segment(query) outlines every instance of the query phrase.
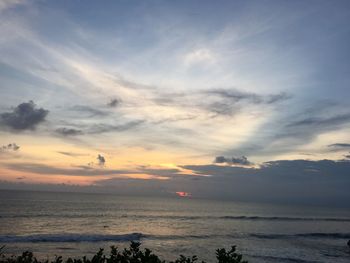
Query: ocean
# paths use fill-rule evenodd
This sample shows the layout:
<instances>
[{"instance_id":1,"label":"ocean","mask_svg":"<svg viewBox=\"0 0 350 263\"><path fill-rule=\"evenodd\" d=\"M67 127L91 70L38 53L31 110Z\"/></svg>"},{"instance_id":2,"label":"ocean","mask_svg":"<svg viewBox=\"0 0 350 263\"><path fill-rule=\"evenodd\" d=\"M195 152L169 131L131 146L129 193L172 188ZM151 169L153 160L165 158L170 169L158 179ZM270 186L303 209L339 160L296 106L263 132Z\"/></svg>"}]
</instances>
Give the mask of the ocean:
<instances>
[{"instance_id":1,"label":"ocean","mask_svg":"<svg viewBox=\"0 0 350 263\"><path fill-rule=\"evenodd\" d=\"M18 254L26 250L32 251L40 258L44 259L48 258L53 259L55 254L67 257L80 257L84 255L91 255L103 247L107 253L112 244L124 249L131 240L140 241L143 247L149 248L163 259L174 260L181 254L189 256L195 254L202 260L215 261L215 249L235 245L249 262L304 262L350 262L350 250L346 244L350 237L350 209L330 207L317 207L267 204L204 200L188 198L169 198L129 197L107 194L61 193L0 190L0 246L5 245L4 254Z\"/></svg>"}]
</instances>

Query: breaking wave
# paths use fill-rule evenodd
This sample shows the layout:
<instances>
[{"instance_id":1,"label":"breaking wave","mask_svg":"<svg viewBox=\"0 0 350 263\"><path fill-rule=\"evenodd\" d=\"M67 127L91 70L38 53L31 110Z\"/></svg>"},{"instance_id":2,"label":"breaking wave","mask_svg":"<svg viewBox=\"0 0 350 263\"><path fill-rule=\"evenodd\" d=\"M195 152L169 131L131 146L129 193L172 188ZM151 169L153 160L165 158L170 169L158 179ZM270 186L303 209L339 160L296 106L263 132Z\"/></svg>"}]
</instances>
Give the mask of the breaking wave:
<instances>
[{"instance_id":1,"label":"breaking wave","mask_svg":"<svg viewBox=\"0 0 350 263\"><path fill-rule=\"evenodd\" d=\"M350 233L302 233L298 234L250 234L251 237L265 239L274 239L293 238L319 238L338 239L346 239L350 238Z\"/></svg>"},{"instance_id":2,"label":"breaking wave","mask_svg":"<svg viewBox=\"0 0 350 263\"><path fill-rule=\"evenodd\" d=\"M105 242L112 241L117 242L140 241L141 239L160 240L174 240L197 239L224 238L245 238L272 239L301 238L311 238L344 239L350 239L350 233L314 233L288 234L250 234L246 235L240 234L212 235L153 235L138 233L131 233L129 234L112 235L96 234L48 234L26 235L0 235L0 243L26 243L47 242L58 243L65 242L69 243L84 242Z\"/></svg>"},{"instance_id":3,"label":"breaking wave","mask_svg":"<svg viewBox=\"0 0 350 263\"><path fill-rule=\"evenodd\" d=\"M31 242L29 243L36 242L54 242L52 243L61 242L91 242L114 241L137 241L141 239L143 235L140 233L130 233L132 234L110 235L88 234L48 234L28 235L24 236L14 235L4 235L0 236L0 242L5 243L24 243Z\"/></svg>"}]
</instances>

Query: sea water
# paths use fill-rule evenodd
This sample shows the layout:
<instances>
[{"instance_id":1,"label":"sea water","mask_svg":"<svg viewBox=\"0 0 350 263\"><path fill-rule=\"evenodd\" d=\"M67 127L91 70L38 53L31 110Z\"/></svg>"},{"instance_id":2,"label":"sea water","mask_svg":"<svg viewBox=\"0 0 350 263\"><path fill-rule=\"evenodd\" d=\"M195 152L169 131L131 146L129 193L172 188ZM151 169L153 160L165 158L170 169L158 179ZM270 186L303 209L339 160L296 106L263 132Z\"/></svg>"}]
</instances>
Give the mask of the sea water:
<instances>
[{"instance_id":1,"label":"sea water","mask_svg":"<svg viewBox=\"0 0 350 263\"><path fill-rule=\"evenodd\" d=\"M122 249L132 240L141 242L143 247L149 248L163 259L174 260L181 254L189 256L196 254L200 260L215 261L215 249L223 247L228 248L235 245L249 262L350 262L350 251L346 244L350 237L350 210L338 208L264 204L206 200L190 198L171 198L127 197L108 194L59 193L0 190L0 246L5 245L4 251L7 255L20 253L26 250L32 251L41 259L53 259L56 254L66 257L79 257L93 254L103 247L107 253L110 246L115 245Z\"/></svg>"}]
</instances>

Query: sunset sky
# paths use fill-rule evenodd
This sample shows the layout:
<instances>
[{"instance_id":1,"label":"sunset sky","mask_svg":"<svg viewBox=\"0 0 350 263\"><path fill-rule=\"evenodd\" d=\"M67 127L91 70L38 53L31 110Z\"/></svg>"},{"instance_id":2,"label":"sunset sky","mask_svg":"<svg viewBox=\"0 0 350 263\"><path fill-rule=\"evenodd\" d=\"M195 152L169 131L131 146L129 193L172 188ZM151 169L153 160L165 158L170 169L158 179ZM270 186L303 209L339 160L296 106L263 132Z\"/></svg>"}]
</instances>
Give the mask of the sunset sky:
<instances>
[{"instance_id":1,"label":"sunset sky","mask_svg":"<svg viewBox=\"0 0 350 263\"><path fill-rule=\"evenodd\" d=\"M91 1L1 0L0 5L0 188L82 189L132 194L152 194L245 199L250 200L294 200L316 202L336 202L349 198L350 178L350 1ZM313 189L301 194L303 189Z\"/></svg>"}]
</instances>

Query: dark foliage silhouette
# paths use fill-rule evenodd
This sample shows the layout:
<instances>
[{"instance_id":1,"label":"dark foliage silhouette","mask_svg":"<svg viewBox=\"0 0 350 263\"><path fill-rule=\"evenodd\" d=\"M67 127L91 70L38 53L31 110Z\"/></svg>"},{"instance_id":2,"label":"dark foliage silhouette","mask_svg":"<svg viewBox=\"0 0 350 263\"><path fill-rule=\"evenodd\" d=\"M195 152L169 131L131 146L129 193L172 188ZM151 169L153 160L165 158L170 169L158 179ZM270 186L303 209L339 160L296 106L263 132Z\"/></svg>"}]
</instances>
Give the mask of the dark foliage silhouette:
<instances>
[{"instance_id":1,"label":"dark foliage silhouette","mask_svg":"<svg viewBox=\"0 0 350 263\"><path fill-rule=\"evenodd\" d=\"M4 246L0 248L0 263L71 263L166 263L167 261L160 259L157 255L153 254L151 250L147 248L143 250L140 249L141 243L137 242L131 242L130 247L119 251L117 247L112 246L109 255L105 255L102 247L90 260L85 256L78 259L69 258L64 261L61 256L56 256L54 260L50 261L49 260L41 261L34 257L33 253L28 251L23 252L21 256L14 256L6 257L3 253ZM249 263L242 260L242 255L236 252L236 248L234 245L228 252L224 248L216 250L217 263ZM197 256L187 257L181 254L180 257L173 262L168 263L194 263L198 260ZM202 263L206 263L203 260Z\"/></svg>"},{"instance_id":2,"label":"dark foliage silhouette","mask_svg":"<svg viewBox=\"0 0 350 263\"><path fill-rule=\"evenodd\" d=\"M216 257L218 261L218 263L248 263L248 261L243 261L242 259L242 255L237 253L236 250L236 246L232 246L230 250L228 251L225 250L225 248L219 249L216 250Z\"/></svg>"}]
</instances>

